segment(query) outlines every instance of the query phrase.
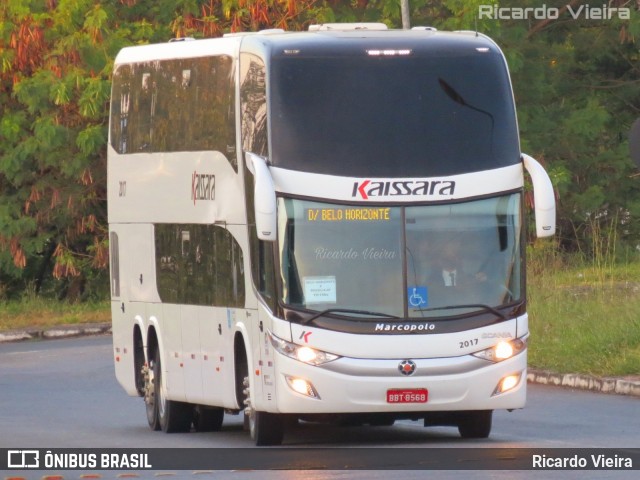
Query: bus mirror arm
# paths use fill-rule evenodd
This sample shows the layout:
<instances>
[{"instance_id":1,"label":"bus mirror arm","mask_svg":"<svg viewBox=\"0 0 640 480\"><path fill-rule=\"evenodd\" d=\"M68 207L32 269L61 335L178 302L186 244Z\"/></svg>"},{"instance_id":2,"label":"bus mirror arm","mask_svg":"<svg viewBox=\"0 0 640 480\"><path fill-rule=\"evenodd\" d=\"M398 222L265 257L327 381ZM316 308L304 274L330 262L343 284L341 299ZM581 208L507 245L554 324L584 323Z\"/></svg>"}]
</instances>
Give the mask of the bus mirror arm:
<instances>
[{"instance_id":1,"label":"bus mirror arm","mask_svg":"<svg viewBox=\"0 0 640 480\"><path fill-rule=\"evenodd\" d=\"M555 234L556 226L556 219L555 196L552 183L545 169L534 159L528 155L522 154L523 163L531 178L534 191L534 202L536 229L537 237L548 237Z\"/></svg>"},{"instance_id":2,"label":"bus mirror arm","mask_svg":"<svg viewBox=\"0 0 640 480\"><path fill-rule=\"evenodd\" d=\"M274 183L265 158L247 151L245 155L247 163L247 167L254 176L254 198L255 218L257 235L260 240L269 241L276 241L276 199Z\"/></svg>"}]
</instances>

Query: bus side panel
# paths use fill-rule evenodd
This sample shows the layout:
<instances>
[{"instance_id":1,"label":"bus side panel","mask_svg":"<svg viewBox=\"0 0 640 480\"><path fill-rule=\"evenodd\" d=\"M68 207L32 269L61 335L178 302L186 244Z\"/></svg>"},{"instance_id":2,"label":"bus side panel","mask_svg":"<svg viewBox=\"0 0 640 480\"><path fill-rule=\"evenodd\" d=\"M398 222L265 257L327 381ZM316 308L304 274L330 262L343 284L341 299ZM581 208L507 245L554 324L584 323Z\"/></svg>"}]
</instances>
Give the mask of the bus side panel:
<instances>
[{"instance_id":1,"label":"bus side panel","mask_svg":"<svg viewBox=\"0 0 640 480\"><path fill-rule=\"evenodd\" d=\"M233 389L233 384L225 385L227 374L223 366L226 360L225 356L221 349L221 343L223 336L228 337L226 322L227 309L217 308L202 308L199 312L198 319L200 336L199 337L199 349L202 360L200 383L200 389L202 393L202 399L198 403L215 406L223 406L223 389ZM222 315L226 316L223 321Z\"/></svg>"},{"instance_id":2,"label":"bus side panel","mask_svg":"<svg viewBox=\"0 0 640 480\"><path fill-rule=\"evenodd\" d=\"M272 330L270 315L266 312L263 305L259 305L258 312L258 321L253 323L254 340L254 353L256 360L259 364L259 369L260 375L255 376L256 384L255 408L261 411L269 411L273 412L277 411L276 378L275 362L273 356L273 348L268 337L268 331Z\"/></svg>"},{"instance_id":3,"label":"bus side panel","mask_svg":"<svg viewBox=\"0 0 640 480\"><path fill-rule=\"evenodd\" d=\"M184 386L186 401L194 403L199 403L203 397L202 386L202 358L200 354L200 329L199 314L203 308L190 305L183 305L180 309L180 320L182 336L182 368L184 376Z\"/></svg>"},{"instance_id":4,"label":"bus side panel","mask_svg":"<svg viewBox=\"0 0 640 480\"><path fill-rule=\"evenodd\" d=\"M191 403L232 408L236 408L233 340L234 327L238 318L245 318L244 310L240 310L221 307L195 307L183 306L181 322L183 349L182 354L185 391L186 400Z\"/></svg>"},{"instance_id":5,"label":"bus side panel","mask_svg":"<svg viewBox=\"0 0 640 480\"><path fill-rule=\"evenodd\" d=\"M182 340L181 315L182 306L173 304L162 304L160 309L161 314L158 321L160 327L158 333L162 359L163 371L168 399L178 401L186 401L184 365L185 360L184 356Z\"/></svg>"},{"instance_id":6,"label":"bus side panel","mask_svg":"<svg viewBox=\"0 0 640 480\"><path fill-rule=\"evenodd\" d=\"M110 224L111 298L112 334L114 360L116 379L128 394L134 396L138 395L135 383L135 372L133 335L136 314L131 307L130 298L130 272L132 260L130 241L130 225L116 224Z\"/></svg>"},{"instance_id":7,"label":"bus side panel","mask_svg":"<svg viewBox=\"0 0 640 480\"><path fill-rule=\"evenodd\" d=\"M138 394L135 384L135 371L133 337L133 331L135 320L128 314L126 302L120 300L112 300L111 305L113 350L116 378L119 383L130 396L137 396Z\"/></svg>"},{"instance_id":8,"label":"bus side panel","mask_svg":"<svg viewBox=\"0 0 640 480\"><path fill-rule=\"evenodd\" d=\"M129 224L125 226L127 235L126 247L129 252L136 252L131 255L128 265L131 269L127 273L127 282L129 286L129 292L130 300L136 302L147 302L160 303L160 298L157 290L156 279L156 270L155 247L154 228L152 224Z\"/></svg>"},{"instance_id":9,"label":"bus side panel","mask_svg":"<svg viewBox=\"0 0 640 480\"><path fill-rule=\"evenodd\" d=\"M227 229L238 243L243 255L244 298L244 308L229 309L228 317L222 322L222 334L221 338L219 367L223 388L216 394L222 397L221 407L230 408L245 408L237 403L235 385L235 372L236 368L234 350L235 334L240 333L244 336L252 382L254 384L255 372L255 365L259 364L259 360L252 361L257 352L251 348L256 345L254 331L259 329L257 308L258 304L251 278L251 269L247 226L242 224L228 224ZM239 206L244 205L243 201Z\"/></svg>"},{"instance_id":10,"label":"bus side panel","mask_svg":"<svg viewBox=\"0 0 640 480\"><path fill-rule=\"evenodd\" d=\"M220 337L219 353L220 352L218 365L219 371L217 378L221 382L214 388L219 388L215 396L221 400L217 405L232 409L238 408L243 409L244 405L238 403L236 396L236 361L234 349L235 337L239 331L247 342L246 334L252 318L255 318L257 312L244 309L226 309L226 317L221 326L222 333ZM247 349L248 357L248 361L251 362L251 351ZM249 371L251 372L251 363L249 363Z\"/></svg>"}]
</instances>

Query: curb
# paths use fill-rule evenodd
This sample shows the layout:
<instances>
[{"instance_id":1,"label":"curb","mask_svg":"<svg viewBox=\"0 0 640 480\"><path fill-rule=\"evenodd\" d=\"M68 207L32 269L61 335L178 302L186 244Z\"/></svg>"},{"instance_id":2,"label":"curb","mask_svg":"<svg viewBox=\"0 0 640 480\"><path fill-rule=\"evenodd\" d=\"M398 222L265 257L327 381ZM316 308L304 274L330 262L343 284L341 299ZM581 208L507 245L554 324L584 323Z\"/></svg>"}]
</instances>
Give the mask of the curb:
<instances>
[{"instance_id":1,"label":"curb","mask_svg":"<svg viewBox=\"0 0 640 480\"><path fill-rule=\"evenodd\" d=\"M527 383L564 387L603 393L640 397L640 376L623 378L615 377L600 377L582 374L561 374L553 372L528 368ZM111 323L98 323L94 324L82 324L48 328L37 328L0 332L0 344L12 342L35 340L78 337L83 336L111 334Z\"/></svg>"},{"instance_id":2,"label":"curb","mask_svg":"<svg viewBox=\"0 0 640 480\"><path fill-rule=\"evenodd\" d=\"M590 375L580 374L559 374L553 372L529 369L527 376L527 382L537 384L566 387L603 393L624 395L640 397L640 378L598 377Z\"/></svg>"},{"instance_id":3,"label":"curb","mask_svg":"<svg viewBox=\"0 0 640 480\"><path fill-rule=\"evenodd\" d=\"M77 337L83 336L107 334L111 334L111 323L97 323L95 324L83 324L71 325L49 328L33 328L22 330L17 330L0 332L0 344L5 343L23 341L49 339Z\"/></svg>"}]
</instances>

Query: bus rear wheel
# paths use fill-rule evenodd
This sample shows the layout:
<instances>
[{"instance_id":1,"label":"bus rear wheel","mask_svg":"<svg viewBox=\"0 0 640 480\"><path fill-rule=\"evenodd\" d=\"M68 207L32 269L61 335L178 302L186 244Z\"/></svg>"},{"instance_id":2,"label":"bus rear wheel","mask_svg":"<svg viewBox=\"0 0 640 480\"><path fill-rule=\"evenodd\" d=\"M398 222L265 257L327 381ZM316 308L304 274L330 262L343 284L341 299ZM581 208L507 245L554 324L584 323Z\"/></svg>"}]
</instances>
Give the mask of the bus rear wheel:
<instances>
[{"instance_id":1,"label":"bus rear wheel","mask_svg":"<svg viewBox=\"0 0 640 480\"><path fill-rule=\"evenodd\" d=\"M144 397L147 420L150 428L155 431L160 430L160 426L158 414L158 404L156 396L154 370L155 360L151 360L150 364L145 364L142 368L142 376L144 384Z\"/></svg>"},{"instance_id":2,"label":"bus rear wheel","mask_svg":"<svg viewBox=\"0 0 640 480\"><path fill-rule=\"evenodd\" d=\"M166 433L188 432L190 430L193 418L193 406L186 403L169 400L166 398L163 386L160 353L158 348L155 354L155 359L153 367L155 395L155 401L157 404L158 422L161 429Z\"/></svg>"},{"instance_id":3,"label":"bus rear wheel","mask_svg":"<svg viewBox=\"0 0 640 480\"><path fill-rule=\"evenodd\" d=\"M458 422L458 429L462 438L488 438L490 434L492 426L492 410L486 410L482 411L470 411L461 413Z\"/></svg>"},{"instance_id":4,"label":"bus rear wheel","mask_svg":"<svg viewBox=\"0 0 640 480\"><path fill-rule=\"evenodd\" d=\"M197 432L211 432L218 431L222 428L224 413L224 409L217 407L210 407L202 405L197 405L194 409L193 423L194 427Z\"/></svg>"}]
</instances>

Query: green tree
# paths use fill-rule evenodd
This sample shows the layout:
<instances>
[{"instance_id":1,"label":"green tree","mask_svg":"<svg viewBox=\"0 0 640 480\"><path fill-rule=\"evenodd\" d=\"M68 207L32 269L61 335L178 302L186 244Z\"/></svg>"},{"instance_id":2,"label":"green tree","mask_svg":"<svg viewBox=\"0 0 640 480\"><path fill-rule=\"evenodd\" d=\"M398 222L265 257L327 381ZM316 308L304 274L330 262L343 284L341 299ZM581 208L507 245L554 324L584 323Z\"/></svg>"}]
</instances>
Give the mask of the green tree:
<instances>
[{"instance_id":1,"label":"green tree","mask_svg":"<svg viewBox=\"0 0 640 480\"><path fill-rule=\"evenodd\" d=\"M507 53L512 75L524 150L543 162L549 171L557 189L559 237L563 248L591 252L600 235L614 227L626 244L635 245L639 242L640 228L637 220L640 209L638 178L629 156L627 132L640 111L640 68L637 38L640 33L640 14L633 8L629 19L621 18L616 11L604 12L607 19L589 18L588 2L575 0L568 3L564 1L545 2L548 8L558 8L559 18L502 21L496 39ZM541 7L539 1L501 2L500 6ZM607 2L608 7L634 7L628 1Z\"/></svg>"},{"instance_id":2,"label":"green tree","mask_svg":"<svg viewBox=\"0 0 640 480\"><path fill-rule=\"evenodd\" d=\"M0 11L0 76L2 116L0 120L0 181L2 200L0 210L0 269L5 291L33 282L38 290L48 275L76 278L71 287L78 293L89 267L104 268L106 264L105 219L105 145L110 59L102 41L107 16L102 8L87 0L51 2L14 0L5 3Z\"/></svg>"}]
</instances>

